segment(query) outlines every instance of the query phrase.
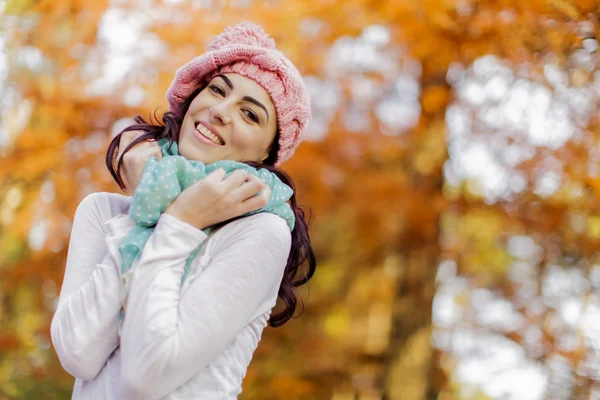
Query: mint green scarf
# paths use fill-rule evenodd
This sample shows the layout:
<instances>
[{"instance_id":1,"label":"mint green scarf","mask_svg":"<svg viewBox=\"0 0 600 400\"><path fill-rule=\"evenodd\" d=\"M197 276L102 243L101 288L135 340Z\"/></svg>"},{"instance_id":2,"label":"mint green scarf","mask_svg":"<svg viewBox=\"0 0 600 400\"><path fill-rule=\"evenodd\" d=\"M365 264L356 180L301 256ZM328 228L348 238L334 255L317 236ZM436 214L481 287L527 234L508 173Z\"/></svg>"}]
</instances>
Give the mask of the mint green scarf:
<instances>
[{"instance_id":1,"label":"mint green scarf","mask_svg":"<svg viewBox=\"0 0 600 400\"><path fill-rule=\"evenodd\" d=\"M291 232L294 228L295 218L291 208L287 202L293 194L292 189L286 185L273 173L265 169L256 169L244 163L227 160L220 160L207 165L199 161L188 160L179 154L176 142L169 145L168 139L160 139L158 143L162 151L163 157L159 162L155 157L151 157L147 162L140 182L134 194L128 217L136 224L129 232L120 245L119 251L122 257L121 272L123 287L123 308L125 306L130 285L132 272L131 267L134 261L138 259L147 241L155 228L160 216L181 192L217 169L223 168L227 174L237 169L244 169L249 173L257 176L271 188L271 197L267 205L262 208L243 215L249 215L261 212L268 212L278 215L286 221ZM200 251L202 244L191 253L186 262L182 279L183 283L196 256ZM215 227L209 227L202 230L208 235ZM121 314L122 320L124 308Z\"/></svg>"}]
</instances>

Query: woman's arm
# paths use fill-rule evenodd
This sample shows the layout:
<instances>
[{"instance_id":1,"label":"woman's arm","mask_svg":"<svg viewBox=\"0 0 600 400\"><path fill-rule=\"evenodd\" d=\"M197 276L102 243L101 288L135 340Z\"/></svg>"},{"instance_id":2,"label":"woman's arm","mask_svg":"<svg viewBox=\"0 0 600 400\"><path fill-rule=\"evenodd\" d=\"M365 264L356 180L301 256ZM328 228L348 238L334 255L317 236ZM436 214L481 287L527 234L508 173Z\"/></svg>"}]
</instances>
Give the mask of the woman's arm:
<instances>
[{"instance_id":1,"label":"woman's arm","mask_svg":"<svg viewBox=\"0 0 600 400\"><path fill-rule=\"evenodd\" d=\"M157 399L171 392L188 380L214 359L230 345L243 327L247 325L266 304L276 297L291 245L291 236L285 220L272 214L260 213L231 223L222 229L229 229L227 238L214 249L211 262L207 269L195 278L180 298L180 281L187 256L207 237L202 231L167 214L162 215L136 266L129 296L121 339L123 396L129 399Z\"/></svg>"},{"instance_id":2,"label":"woman's arm","mask_svg":"<svg viewBox=\"0 0 600 400\"><path fill-rule=\"evenodd\" d=\"M119 342L117 328L121 301L120 297L121 289L120 277L114 260L108 252L103 224L104 218L110 211L110 206L101 193L95 193L86 197L77 208L73 223L64 278L57 309L51 324L51 338L59 359L65 370L75 377L86 380L93 379L100 371Z\"/></svg>"}]
</instances>

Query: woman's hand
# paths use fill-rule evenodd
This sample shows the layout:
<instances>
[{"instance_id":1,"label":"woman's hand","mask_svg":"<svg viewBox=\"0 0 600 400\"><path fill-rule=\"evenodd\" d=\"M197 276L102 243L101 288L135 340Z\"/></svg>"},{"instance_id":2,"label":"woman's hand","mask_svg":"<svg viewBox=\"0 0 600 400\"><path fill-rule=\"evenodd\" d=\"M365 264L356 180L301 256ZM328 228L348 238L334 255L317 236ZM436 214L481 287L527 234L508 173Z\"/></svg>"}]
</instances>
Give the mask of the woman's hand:
<instances>
[{"instance_id":1,"label":"woman's hand","mask_svg":"<svg viewBox=\"0 0 600 400\"><path fill-rule=\"evenodd\" d=\"M250 175L244 170L235 170L225 178L226 172L221 168L214 171L206 177L184 190L164 212L199 229L203 229L210 226L261 208L267 205L271 195L271 189L256 176Z\"/></svg>"},{"instance_id":2,"label":"woman's hand","mask_svg":"<svg viewBox=\"0 0 600 400\"><path fill-rule=\"evenodd\" d=\"M123 157L122 174L126 188L126 193L129 197L133 195L141 179L147 161L151 156L155 156L159 162L162 158L162 152L158 144L154 141L145 141L136 145L123 156L123 150L135 139L146 132L140 131L129 131L123 133L120 138L118 159Z\"/></svg>"}]
</instances>

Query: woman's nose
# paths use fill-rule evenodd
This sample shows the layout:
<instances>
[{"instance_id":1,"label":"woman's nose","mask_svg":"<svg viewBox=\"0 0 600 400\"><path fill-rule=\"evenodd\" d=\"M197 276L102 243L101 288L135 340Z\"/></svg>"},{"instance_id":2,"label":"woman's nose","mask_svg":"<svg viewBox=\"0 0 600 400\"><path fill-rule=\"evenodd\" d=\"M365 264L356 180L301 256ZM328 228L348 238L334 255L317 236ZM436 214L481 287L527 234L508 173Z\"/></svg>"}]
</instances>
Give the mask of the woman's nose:
<instances>
[{"instance_id":1,"label":"woman's nose","mask_svg":"<svg viewBox=\"0 0 600 400\"><path fill-rule=\"evenodd\" d=\"M231 105L226 101L222 101L217 104L213 105L210 109L210 116L213 121L211 121L212 123L217 122L221 124L227 124L231 122Z\"/></svg>"}]
</instances>

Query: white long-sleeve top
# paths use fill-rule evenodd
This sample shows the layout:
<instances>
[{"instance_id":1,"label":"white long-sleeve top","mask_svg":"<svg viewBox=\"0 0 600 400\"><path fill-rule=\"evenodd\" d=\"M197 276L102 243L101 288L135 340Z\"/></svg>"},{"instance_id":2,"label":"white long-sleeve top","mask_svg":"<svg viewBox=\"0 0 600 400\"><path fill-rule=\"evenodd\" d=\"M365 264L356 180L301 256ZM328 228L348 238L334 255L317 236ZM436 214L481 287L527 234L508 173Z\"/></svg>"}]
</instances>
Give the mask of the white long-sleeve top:
<instances>
[{"instance_id":1,"label":"white long-sleeve top","mask_svg":"<svg viewBox=\"0 0 600 400\"><path fill-rule=\"evenodd\" d=\"M167 214L161 216L139 259L133 265L134 271L120 340L117 332L121 304L120 257L118 246L133 224L127 215L132 198L112 193L95 193L86 197L76 210L69 247L65 275L56 312L51 325L52 342L64 369L76 378L72 399L235 399L241 391L242 380L275 304L291 244L291 234L284 219L270 213L261 213L236 220L207 235L198 229ZM182 287L181 280L186 260L192 251L206 241L195 261Z\"/></svg>"}]
</instances>

